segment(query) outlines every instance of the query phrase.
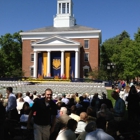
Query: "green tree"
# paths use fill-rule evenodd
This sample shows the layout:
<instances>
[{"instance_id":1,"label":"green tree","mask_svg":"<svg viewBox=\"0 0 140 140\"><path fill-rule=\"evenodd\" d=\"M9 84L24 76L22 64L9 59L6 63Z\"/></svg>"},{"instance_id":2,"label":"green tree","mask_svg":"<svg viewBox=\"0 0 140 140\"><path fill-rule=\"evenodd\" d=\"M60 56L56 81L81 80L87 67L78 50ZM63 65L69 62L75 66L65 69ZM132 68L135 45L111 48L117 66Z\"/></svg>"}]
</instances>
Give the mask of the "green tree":
<instances>
[{"instance_id":1,"label":"green tree","mask_svg":"<svg viewBox=\"0 0 140 140\"><path fill-rule=\"evenodd\" d=\"M1 71L0 75L3 76L9 77L22 76L21 63L22 65L22 43L21 38L19 34L19 32L14 33L13 35L8 33L3 36L1 36L0 41L0 47L1 45L0 54L2 59L2 63L1 68L3 69L0 69Z\"/></svg>"},{"instance_id":2,"label":"green tree","mask_svg":"<svg viewBox=\"0 0 140 140\"><path fill-rule=\"evenodd\" d=\"M106 70L107 76L108 78L111 74L113 76L111 76L114 80L117 79L123 78L122 75L123 77L124 69L124 63L125 63L123 59L122 58L124 50L124 48L126 52L128 47L129 47L129 43L131 42L129 34L125 31L124 30L121 34L107 40L102 44L101 49L101 65L104 69L105 72ZM115 68L113 70L113 66L110 70L107 70L107 67L108 63L113 63L115 64Z\"/></svg>"}]
</instances>

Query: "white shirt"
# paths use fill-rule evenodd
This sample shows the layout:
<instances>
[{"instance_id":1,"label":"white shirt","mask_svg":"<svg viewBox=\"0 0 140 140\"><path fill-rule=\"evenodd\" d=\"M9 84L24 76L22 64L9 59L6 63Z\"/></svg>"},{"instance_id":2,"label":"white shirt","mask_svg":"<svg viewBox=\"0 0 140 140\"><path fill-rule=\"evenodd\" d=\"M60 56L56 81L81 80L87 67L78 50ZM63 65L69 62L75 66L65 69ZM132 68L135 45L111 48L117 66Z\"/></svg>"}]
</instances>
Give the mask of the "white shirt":
<instances>
[{"instance_id":1,"label":"white shirt","mask_svg":"<svg viewBox=\"0 0 140 140\"><path fill-rule=\"evenodd\" d=\"M56 139L57 140L75 140L76 138L76 137L75 133L71 130L70 129L66 130L63 129L62 131L61 129Z\"/></svg>"},{"instance_id":2,"label":"white shirt","mask_svg":"<svg viewBox=\"0 0 140 140\"><path fill-rule=\"evenodd\" d=\"M6 107L6 111L10 111L11 110L16 109L17 104L16 97L13 93L10 93L9 96L8 101L8 105Z\"/></svg>"},{"instance_id":3,"label":"white shirt","mask_svg":"<svg viewBox=\"0 0 140 140\"><path fill-rule=\"evenodd\" d=\"M113 137L106 133L101 129L96 129L96 130L91 132L87 134L85 140L115 140Z\"/></svg>"},{"instance_id":4,"label":"white shirt","mask_svg":"<svg viewBox=\"0 0 140 140\"><path fill-rule=\"evenodd\" d=\"M65 103L67 105L69 103L69 99L65 98L61 98L63 99L61 101Z\"/></svg>"},{"instance_id":5,"label":"white shirt","mask_svg":"<svg viewBox=\"0 0 140 140\"><path fill-rule=\"evenodd\" d=\"M20 111L23 107L24 102L17 102L17 109L19 115L20 113Z\"/></svg>"},{"instance_id":6,"label":"white shirt","mask_svg":"<svg viewBox=\"0 0 140 140\"><path fill-rule=\"evenodd\" d=\"M31 104L34 102L29 98L31 97L27 96L24 98L24 102L29 102L27 103Z\"/></svg>"},{"instance_id":7,"label":"white shirt","mask_svg":"<svg viewBox=\"0 0 140 140\"><path fill-rule=\"evenodd\" d=\"M86 122L80 120L77 125L77 127L75 131L75 133L80 133L85 131L85 128L87 124Z\"/></svg>"}]
</instances>

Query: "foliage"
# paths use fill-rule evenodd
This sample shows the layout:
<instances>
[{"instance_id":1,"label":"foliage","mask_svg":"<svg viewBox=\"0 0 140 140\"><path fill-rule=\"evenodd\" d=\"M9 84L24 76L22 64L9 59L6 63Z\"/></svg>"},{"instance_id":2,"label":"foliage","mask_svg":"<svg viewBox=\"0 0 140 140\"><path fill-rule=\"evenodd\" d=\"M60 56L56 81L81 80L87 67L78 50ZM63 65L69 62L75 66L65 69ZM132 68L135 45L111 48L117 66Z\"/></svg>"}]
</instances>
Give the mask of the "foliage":
<instances>
[{"instance_id":1,"label":"foliage","mask_svg":"<svg viewBox=\"0 0 140 140\"><path fill-rule=\"evenodd\" d=\"M107 78L106 74L107 76L107 74L103 69L102 67L98 68L95 68L87 74L91 77L93 78L91 79L99 79L106 80Z\"/></svg>"},{"instance_id":2,"label":"foliage","mask_svg":"<svg viewBox=\"0 0 140 140\"><path fill-rule=\"evenodd\" d=\"M138 32L134 34L134 39L136 40L131 40L129 34L125 31L124 30L121 34L107 40L102 44L101 49L101 65L104 69L104 71L106 71L108 78L109 76L110 72L112 76L111 76L113 80L122 79L124 79L128 81L133 78L140 76L140 38L140 28L138 28ZM114 70L113 67L109 70L107 70L107 64L109 63L114 63L115 65Z\"/></svg>"},{"instance_id":3,"label":"foliage","mask_svg":"<svg viewBox=\"0 0 140 140\"><path fill-rule=\"evenodd\" d=\"M21 38L19 34L19 32L14 33L13 35L9 33L5 34L5 35L0 37L0 47L1 45L0 52L0 76L7 77L13 77L22 76L23 74L22 69L21 71L22 57L22 43Z\"/></svg>"}]
</instances>

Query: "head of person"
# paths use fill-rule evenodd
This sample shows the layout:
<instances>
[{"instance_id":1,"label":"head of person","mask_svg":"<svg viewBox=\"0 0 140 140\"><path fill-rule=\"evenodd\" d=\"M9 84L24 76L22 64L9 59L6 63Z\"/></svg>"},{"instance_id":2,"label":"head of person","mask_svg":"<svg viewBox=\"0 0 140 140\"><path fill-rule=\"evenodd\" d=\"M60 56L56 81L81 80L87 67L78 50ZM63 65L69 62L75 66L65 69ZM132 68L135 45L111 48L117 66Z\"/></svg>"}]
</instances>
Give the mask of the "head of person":
<instances>
[{"instance_id":1,"label":"head of person","mask_svg":"<svg viewBox=\"0 0 140 140\"><path fill-rule=\"evenodd\" d=\"M26 92L26 96L30 96L30 92Z\"/></svg>"},{"instance_id":2,"label":"head of person","mask_svg":"<svg viewBox=\"0 0 140 140\"><path fill-rule=\"evenodd\" d=\"M45 91L45 100L46 102L50 102L52 99L53 92L52 91L50 88L47 88Z\"/></svg>"},{"instance_id":3,"label":"head of person","mask_svg":"<svg viewBox=\"0 0 140 140\"><path fill-rule=\"evenodd\" d=\"M135 86L133 84L130 89L129 94L136 94L137 92L137 90Z\"/></svg>"},{"instance_id":4,"label":"head of person","mask_svg":"<svg viewBox=\"0 0 140 140\"><path fill-rule=\"evenodd\" d=\"M33 101L33 97L34 97L32 93L30 96L31 101L32 99Z\"/></svg>"},{"instance_id":5,"label":"head of person","mask_svg":"<svg viewBox=\"0 0 140 140\"><path fill-rule=\"evenodd\" d=\"M73 119L69 119L67 124L67 128L73 130L71 131L75 131L77 127L77 121Z\"/></svg>"},{"instance_id":6,"label":"head of person","mask_svg":"<svg viewBox=\"0 0 140 140\"><path fill-rule=\"evenodd\" d=\"M4 97L3 96L0 92L0 99Z\"/></svg>"},{"instance_id":7,"label":"head of person","mask_svg":"<svg viewBox=\"0 0 140 140\"><path fill-rule=\"evenodd\" d=\"M77 109L75 105L72 105L71 108L71 113L77 114L76 113Z\"/></svg>"},{"instance_id":8,"label":"head of person","mask_svg":"<svg viewBox=\"0 0 140 140\"><path fill-rule=\"evenodd\" d=\"M66 96L66 94L63 93L62 96L64 99Z\"/></svg>"},{"instance_id":9,"label":"head of person","mask_svg":"<svg viewBox=\"0 0 140 140\"><path fill-rule=\"evenodd\" d=\"M78 97L78 93L75 93L75 96Z\"/></svg>"},{"instance_id":10,"label":"head of person","mask_svg":"<svg viewBox=\"0 0 140 140\"><path fill-rule=\"evenodd\" d=\"M102 96L103 97L101 98L106 99L106 95L103 91Z\"/></svg>"},{"instance_id":11,"label":"head of person","mask_svg":"<svg viewBox=\"0 0 140 140\"><path fill-rule=\"evenodd\" d=\"M57 105L57 109L60 110L62 106L63 103L61 102L59 102L55 105Z\"/></svg>"},{"instance_id":12,"label":"head of person","mask_svg":"<svg viewBox=\"0 0 140 140\"><path fill-rule=\"evenodd\" d=\"M66 115L67 113L67 108L65 107L61 107L60 112L60 116Z\"/></svg>"},{"instance_id":13,"label":"head of person","mask_svg":"<svg viewBox=\"0 0 140 140\"><path fill-rule=\"evenodd\" d=\"M21 98L22 97L22 93L17 93L17 98Z\"/></svg>"},{"instance_id":14,"label":"head of person","mask_svg":"<svg viewBox=\"0 0 140 140\"><path fill-rule=\"evenodd\" d=\"M98 98L98 93L95 93L93 97L94 98Z\"/></svg>"},{"instance_id":15,"label":"head of person","mask_svg":"<svg viewBox=\"0 0 140 140\"><path fill-rule=\"evenodd\" d=\"M29 108L30 107L28 102L26 102L23 104L23 108L21 109L25 110L28 110Z\"/></svg>"},{"instance_id":16,"label":"head of person","mask_svg":"<svg viewBox=\"0 0 140 140\"><path fill-rule=\"evenodd\" d=\"M37 93L37 91L33 91L33 95L36 95Z\"/></svg>"},{"instance_id":17,"label":"head of person","mask_svg":"<svg viewBox=\"0 0 140 140\"><path fill-rule=\"evenodd\" d=\"M106 110L107 109L107 105L105 104L101 104L101 110Z\"/></svg>"},{"instance_id":18,"label":"head of person","mask_svg":"<svg viewBox=\"0 0 140 140\"><path fill-rule=\"evenodd\" d=\"M93 107L89 106L86 111L87 115L92 116L93 116L95 111Z\"/></svg>"},{"instance_id":19,"label":"head of person","mask_svg":"<svg viewBox=\"0 0 140 140\"><path fill-rule=\"evenodd\" d=\"M94 121L89 122L86 126L85 129L85 130L88 134L89 133L96 130L96 122Z\"/></svg>"},{"instance_id":20,"label":"head of person","mask_svg":"<svg viewBox=\"0 0 140 140\"><path fill-rule=\"evenodd\" d=\"M82 112L81 114L80 112L80 120L81 120L86 122L88 117L87 113L86 112Z\"/></svg>"},{"instance_id":21,"label":"head of person","mask_svg":"<svg viewBox=\"0 0 140 140\"><path fill-rule=\"evenodd\" d=\"M111 94L111 95L116 101L119 97L119 93L115 91L114 90Z\"/></svg>"},{"instance_id":22,"label":"head of person","mask_svg":"<svg viewBox=\"0 0 140 140\"><path fill-rule=\"evenodd\" d=\"M7 87L6 90L7 94L9 94L13 92L13 88L11 87Z\"/></svg>"}]
</instances>

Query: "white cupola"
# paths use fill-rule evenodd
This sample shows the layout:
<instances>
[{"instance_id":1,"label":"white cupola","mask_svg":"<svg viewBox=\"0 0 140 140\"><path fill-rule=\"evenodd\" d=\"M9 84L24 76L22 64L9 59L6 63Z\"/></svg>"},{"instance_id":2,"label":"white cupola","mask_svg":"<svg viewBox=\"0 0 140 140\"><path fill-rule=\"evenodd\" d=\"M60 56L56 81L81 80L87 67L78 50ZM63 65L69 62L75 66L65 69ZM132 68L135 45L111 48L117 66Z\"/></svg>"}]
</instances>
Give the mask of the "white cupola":
<instances>
[{"instance_id":1,"label":"white cupola","mask_svg":"<svg viewBox=\"0 0 140 140\"><path fill-rule=\"evenodd\" d=\"M57 13L55 18L54 16L54 27L70 27L75 25L75 19L73 15L73 4L72 0L57 0Z\"/></svg>"}]
</instances>

